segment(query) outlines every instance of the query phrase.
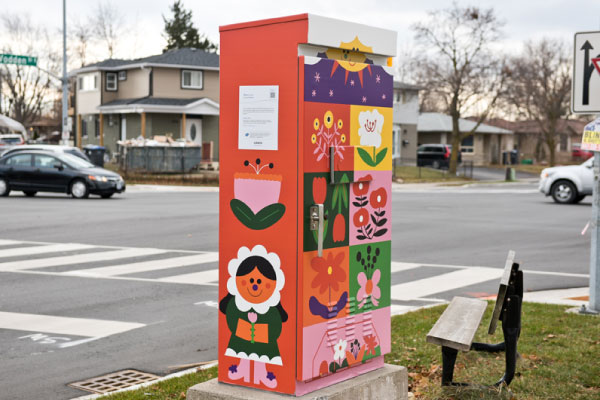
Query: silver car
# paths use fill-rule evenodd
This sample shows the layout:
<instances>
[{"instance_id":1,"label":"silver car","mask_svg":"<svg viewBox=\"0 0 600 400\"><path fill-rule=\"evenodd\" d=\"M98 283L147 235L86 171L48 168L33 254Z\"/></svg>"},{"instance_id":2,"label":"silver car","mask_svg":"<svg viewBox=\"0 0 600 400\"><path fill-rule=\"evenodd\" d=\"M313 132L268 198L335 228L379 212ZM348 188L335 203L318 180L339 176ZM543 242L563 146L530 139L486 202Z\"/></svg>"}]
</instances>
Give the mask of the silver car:
<instances>
[{"instance_id":1,"label":"silver car","mask_svg":"<svg viewBox=\"0 0 600 400\"><path fill-rule=\"evenodd\" d=\"M592 194L594 173L593 170L593 157L580 165L561 166L543 169L541 173L539 185L539 190L547 196L551 196L555 202L565 204L572 204L580 202L586 196Z\"/></svg>"}]
</instances>

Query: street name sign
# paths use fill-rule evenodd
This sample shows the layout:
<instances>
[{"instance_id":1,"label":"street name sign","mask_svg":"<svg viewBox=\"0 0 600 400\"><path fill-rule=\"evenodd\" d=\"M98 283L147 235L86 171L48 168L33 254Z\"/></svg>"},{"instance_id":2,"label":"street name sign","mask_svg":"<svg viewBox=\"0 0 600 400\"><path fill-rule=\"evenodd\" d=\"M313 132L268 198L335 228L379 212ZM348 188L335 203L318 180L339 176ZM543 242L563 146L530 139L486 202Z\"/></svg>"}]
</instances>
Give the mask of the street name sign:
<instances>
[{"instance_id":1,"label":"street name sign","mask_svg":"<svg viewBox=\"0 0 600 400\"><path fill-rule=\"evenodd\" d=\"M29 66L37 66L37 57L9 54L0 54L0 64L11 64Z\"/></svg>"},{"instance_id":2,"label":"street name sign","mask_svg":"<svg viewBox=\"0 0 600 400\"><path fill-rule=\"evenodd\" d=\"M573 113L600 113L600 32L577 32L574 37L574 56L573 75L572 96L571 101Z\"/></svg>"}]
</instances>

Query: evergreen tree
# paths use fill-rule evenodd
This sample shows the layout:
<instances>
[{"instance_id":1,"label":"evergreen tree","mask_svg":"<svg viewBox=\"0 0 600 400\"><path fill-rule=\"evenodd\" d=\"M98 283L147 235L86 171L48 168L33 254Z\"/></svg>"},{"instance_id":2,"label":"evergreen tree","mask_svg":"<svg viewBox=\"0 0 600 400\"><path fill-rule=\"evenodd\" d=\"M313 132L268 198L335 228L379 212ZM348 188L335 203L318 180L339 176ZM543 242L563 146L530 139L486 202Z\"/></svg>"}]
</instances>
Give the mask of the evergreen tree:
<instances>
[{"instance_id":1,"label":"evergreen tree","mask_svg":"<svg viewBox=\"0 0 600 400\"><path fill-rule=\"evenodd\" d=\"M181 0L175 0L170 9L173 15L171 19L167 19L163 14L163 19L165 26L163 34L167 41L167 45L163 51L187 47L191 47L208 51L216 51L218 47L215 43L211 42L205 35L199 34L198 29L193 26L192 17L192 12L184 9Z\"/></svg>"}]
</instances>

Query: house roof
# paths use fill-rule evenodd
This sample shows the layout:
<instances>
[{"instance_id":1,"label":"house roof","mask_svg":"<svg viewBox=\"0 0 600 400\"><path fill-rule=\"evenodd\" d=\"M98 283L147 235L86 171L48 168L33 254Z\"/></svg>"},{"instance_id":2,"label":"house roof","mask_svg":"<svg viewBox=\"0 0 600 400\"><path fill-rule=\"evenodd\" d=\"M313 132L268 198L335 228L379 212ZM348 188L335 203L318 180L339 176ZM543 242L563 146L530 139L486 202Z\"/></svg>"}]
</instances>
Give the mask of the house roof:
<instances>
[{"instance_id":1,"label":"house roof","mask_svg":"<svg viewBox=\"0 0 600 400\"><path fill-rule=\"evenodd\" d=\"M511 130L517 134L541 134L541 130L538 122L534 120L511 121L498 118L486 121L487 124ZM590 121L576 120L570 120L562 119L557 121L557 129L559 133L582 134L585 126Z\"/></svg>"},{"instance_id":2,"label":"house roof","mask_svg":"<svg viewBox=\"0 0 600 400\"><path fill-rule=\"evenodd\" d=\"M109 59L88 65L70 72L74 74L99 70L112 71L144 67L157 67L178 68L183 67L199 69L210 69L219 70L219 55L215 53L193 48L170 49L164 53L136 59L129 60L119 59Z\"/></svg>"},{"instance_id":3,"label":"house roof","mask_svg":"<svg viewBox=\"0 0 600 400\"><path fill-rule=\"evenodd\" d=\"M410 84L398 81L394 81L393 83L393 87L394 89L413 90L423 90L424 88L420 86Z\"/></svg>"},{"instance_id":4,"label":"house roof","mask_svg":"<svg viewBox=\"0 0 600 400\"><path fill-rule=\"evenodd\" d=\"M188 99L172 98L164 98L146 97L141 98L127 99L119 99L103 104L102 107L106 107L126 105L154 105L177 106L182 106L187 105L202 99L203 98L192 98Z\"/></svg>"},{"instance_id":5,"label":"house roof","mask_svg":"<svg viewBox=\"0 0 600 400\"><path fill-rule=\"evenodd\" d=\"M208 98L193 98L189 99L169 98L141 97L143 98L125 99L118 99L102 105L96 108L101 112L106 114L123 113L164 113L187 114L210 115L219 115L219 104Z\"/></svg>"},{"instance_id":6,"label":"house roof","mask_svg":"<svg viewBox=\"0 0 600 400\"><path fill-rule=\"evenodd\" d=\"M417 128L418 132L452 132L452 119L450 116L440 113L431 113L421 113L418 119ZM476 133L489 134L512 134L513 131L481 123L476 130ZM469 132L475 127L476 122L466 119L459 119L459 128L461 132Z\"/></svg>"}]
</instances>

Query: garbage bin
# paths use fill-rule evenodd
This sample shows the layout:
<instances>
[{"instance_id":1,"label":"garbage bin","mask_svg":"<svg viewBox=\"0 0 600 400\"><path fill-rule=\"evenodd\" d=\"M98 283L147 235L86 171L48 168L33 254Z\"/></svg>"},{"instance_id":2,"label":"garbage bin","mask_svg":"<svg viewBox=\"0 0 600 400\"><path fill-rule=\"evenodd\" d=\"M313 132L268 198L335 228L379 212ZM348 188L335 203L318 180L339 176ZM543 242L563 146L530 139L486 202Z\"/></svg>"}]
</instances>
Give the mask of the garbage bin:
<instances>
[{"instance_id":1,"label":"garbage bin","mask_svg":"<svg viewBox=\"0 0 600 400\"><path fill-rule=\"evenodd\" d=\"M503 151L502 154L502 165L508 165L510 160L510 152L508 151Z\"/></svg>"},{"instance_id":2,"label":"garbage bin","mask_svg":"<svg viewBox=\"0 0 600 400\"><path fill-rule=\"evenodd\" d=\"M106 151L106 147L95 145L86 145L83 149L85 154L86 154L93 164L100 167L104 167L104 156Z\"/></svg>"},{"instance_id":3,"label":"garbage bin","mask_svg":"<svg viewBox=\"0 0 600 400\"><path fill-rule=\"evenodd\" d=\"M510 152L510 164L512 165L516 165L519 163L518 160L518 150L515 149Z\"/></svg>"}]
</instances>

